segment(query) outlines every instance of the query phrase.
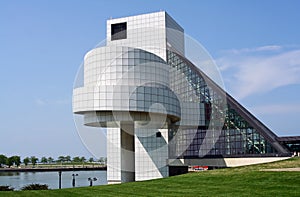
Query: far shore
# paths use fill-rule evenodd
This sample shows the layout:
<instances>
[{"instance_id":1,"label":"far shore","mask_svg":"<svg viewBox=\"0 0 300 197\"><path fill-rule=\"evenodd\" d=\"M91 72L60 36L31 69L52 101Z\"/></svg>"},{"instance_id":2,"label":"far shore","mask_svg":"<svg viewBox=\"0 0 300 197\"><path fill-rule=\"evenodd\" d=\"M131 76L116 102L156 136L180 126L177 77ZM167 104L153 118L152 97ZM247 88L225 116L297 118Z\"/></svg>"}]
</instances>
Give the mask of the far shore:
<instances>
[{"instance_id":1,"label":"far shore","mask_svg":"<svg viewBox=\"0 0 300 197\"><path fill-rule=\"evenodd\" d=\"M40 164L42 165L30 166L25 166L6 168L0 168L0 173L3 172L36 172L55 171L86 171L101 170L105 170L108 168L104 165L94 165L90 164L78 165L73 165L69 164L67 165L65 164L61 165L57 164L49 165L50 164L46 165Z\"/></svg>"}]
</instances>

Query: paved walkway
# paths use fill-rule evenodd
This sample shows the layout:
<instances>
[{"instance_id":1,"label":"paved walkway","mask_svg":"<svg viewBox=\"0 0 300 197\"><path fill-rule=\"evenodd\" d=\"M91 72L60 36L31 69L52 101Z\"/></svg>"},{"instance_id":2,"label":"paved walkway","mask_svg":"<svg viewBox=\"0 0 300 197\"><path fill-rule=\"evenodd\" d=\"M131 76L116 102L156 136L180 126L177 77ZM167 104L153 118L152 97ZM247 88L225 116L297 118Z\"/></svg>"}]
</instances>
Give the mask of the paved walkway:
<instances>
[{"instance_id":1,"label":"paved walkway","mask_svg":"<svg viewBox=\"0 0 300 197\"><path fill-rule=\"evenodd\" d=\"M279 171L277 172L284 171L300 171L300 168L280 168L276 169L264 169L260 171Z\"/></svg>"}]
</instances>

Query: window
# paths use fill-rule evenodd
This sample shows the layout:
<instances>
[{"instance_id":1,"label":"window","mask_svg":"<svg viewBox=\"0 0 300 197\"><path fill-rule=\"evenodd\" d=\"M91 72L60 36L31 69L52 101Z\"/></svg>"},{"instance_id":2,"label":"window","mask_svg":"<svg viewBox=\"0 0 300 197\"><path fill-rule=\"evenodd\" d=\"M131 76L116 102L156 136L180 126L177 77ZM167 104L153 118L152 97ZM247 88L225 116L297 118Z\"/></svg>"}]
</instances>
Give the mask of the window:
<instances>
[{"instance_id":1,"label":"window","mask_svg":"<svg viewBox=\"0 0 300 197\"><path fill-rule=\"evenodd\" d=\"M127 23L125 22L123 23L111 24L111 38L112 42L113 40L126 39L127 37Z\"/></svg>"},{"instance_id":2,"label":"window","mask_svg":"<svg viewBox=\"0 0 300 197\"><path fill-rule=\"evenodd\" d=\"M161 132L156 132L156 137L162 137L162 136Z\"/></svg>"}]
</instances>

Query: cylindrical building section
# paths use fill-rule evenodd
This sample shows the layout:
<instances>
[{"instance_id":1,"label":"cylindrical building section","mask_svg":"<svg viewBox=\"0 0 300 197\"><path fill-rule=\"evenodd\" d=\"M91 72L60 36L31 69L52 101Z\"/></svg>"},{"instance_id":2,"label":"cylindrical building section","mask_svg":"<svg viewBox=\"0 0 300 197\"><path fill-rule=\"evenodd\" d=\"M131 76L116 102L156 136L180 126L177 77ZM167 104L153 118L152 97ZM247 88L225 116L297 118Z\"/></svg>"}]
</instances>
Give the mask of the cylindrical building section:
<instances>
[{"instance_id":1,"label":"cylindrical building section","mask_svg":"<svg viewBox=\"0 0 300 197\"><path fill-rule=\"evenodd\" d=\"M148 121L149 117L132 114L133 112L159 114L168 116L168 120L175 122L180 119L180 103L177 97L169 87L169 78L170 66L163 60L159 57L149 52L140 49L118 46L105 46L107 47L96 48L87 53L84 59L84 86L74 89L73 102L73 107L74 113L86 115L85 120L85 125L94 126L107 126L106 122L123 121L142 121L141 117L145 117L145 121ZM124 113L120 117L120 112L131 113L130 116L124 116ZM110 111L111 117L107 117Z\"/></svg>"},{"instance_id":2,"label":"cylindrical building section","mask_svg":"<svg viewBox=\"0 0 300 197\"><path fill-rule=\"evenodd\" d=\"M169 86L170 82L170 66L162 59L156 55L145 50L121 46L105 46L107 47L96 48L87 53L84 59L84 80L83 87L74 88L73 99L73 112L84 116L84 124L88 126L107 128L108 179L108 183L114 183L165 177L168 176L168 169L167 165L168 153L168 129L170 124L179 121L181 116L181 110L180 101ZM148 166L146 170L144 165Z\"/></svg>"}]
</instances>

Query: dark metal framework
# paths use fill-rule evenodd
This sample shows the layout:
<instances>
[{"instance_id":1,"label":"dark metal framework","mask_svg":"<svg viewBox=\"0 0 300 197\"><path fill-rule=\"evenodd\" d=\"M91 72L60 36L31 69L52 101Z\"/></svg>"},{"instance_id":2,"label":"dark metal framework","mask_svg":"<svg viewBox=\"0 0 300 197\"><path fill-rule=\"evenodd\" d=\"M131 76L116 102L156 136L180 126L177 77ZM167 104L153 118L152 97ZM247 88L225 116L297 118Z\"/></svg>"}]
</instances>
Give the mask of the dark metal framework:
<instances>
[{"instance_id":1,"label":"dark metal framework","mask_svg":"<svg viewBox=\"0 0 300 197\"><path fill-rule=\"evenodd\" d=\"M181 137L178 138L176 148L179 149L186 147L186 143L192 142L184 153L180 155L173 155L173 157L195 158L204 157L234 157L257 156L289 156L290 152L285 146L281 144L276 135L260 121L225 91L187 59L181 55L169 49L167 52L167 63L179 71L184 75L198 97L194 102L204 103L205 109L205 126L199 126L196 135L190 135L191 132L187 129L183 132ZM189 90L180 90L180 84L174 83L174 88L179 87L175 91L184 98L192 100L189 96ZM202 144L205 137L212 144ZM210 130L210 124L214 124L213 129ZM176 152L183 153L182 149Z\"/></svg>"}]
</instances>

